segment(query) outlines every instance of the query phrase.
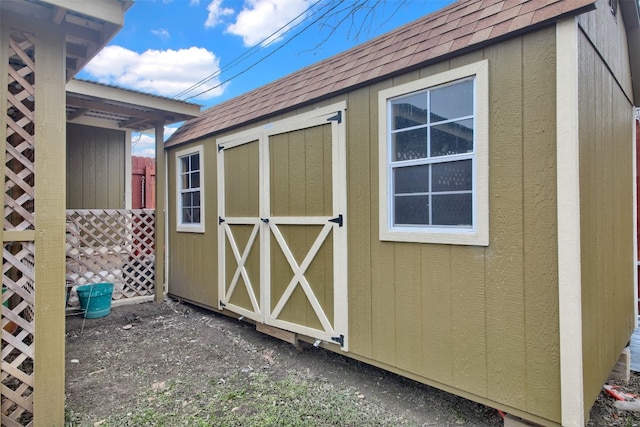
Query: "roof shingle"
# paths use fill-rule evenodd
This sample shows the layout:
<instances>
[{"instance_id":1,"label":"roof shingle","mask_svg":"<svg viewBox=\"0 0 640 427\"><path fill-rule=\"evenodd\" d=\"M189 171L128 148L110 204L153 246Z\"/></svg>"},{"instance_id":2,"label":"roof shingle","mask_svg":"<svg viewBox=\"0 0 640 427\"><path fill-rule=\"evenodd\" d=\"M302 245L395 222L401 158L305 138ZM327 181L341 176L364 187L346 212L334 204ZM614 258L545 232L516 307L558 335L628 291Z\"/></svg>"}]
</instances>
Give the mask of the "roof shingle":
<instances>
[{"instance_id":1,"label":"roof shingle","mask_svg":"<svg viewBox=\"0 0 640 427\"><path fill-rule=\"evenodd\" d=\"M290 75L208 109L200 117L190 120L177 130L166 143L167 147L177 145L250 122L330 96L397 74L409 68L418 67L435 61L441 57L520 33L525 30L545 25L566 15L581 13L594 7L595 0L460 0L451 5L397 29L335 56L302 69Z\"/></svg>"}]
</instances>

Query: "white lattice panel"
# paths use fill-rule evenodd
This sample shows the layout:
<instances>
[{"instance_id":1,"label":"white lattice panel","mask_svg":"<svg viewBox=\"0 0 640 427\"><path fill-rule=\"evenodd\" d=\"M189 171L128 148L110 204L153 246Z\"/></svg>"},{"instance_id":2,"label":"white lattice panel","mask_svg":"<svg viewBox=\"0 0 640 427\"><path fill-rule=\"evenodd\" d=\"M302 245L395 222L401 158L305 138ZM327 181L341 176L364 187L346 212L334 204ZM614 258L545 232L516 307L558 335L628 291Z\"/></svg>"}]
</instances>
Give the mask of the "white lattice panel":
<instances>
[{"instance_id":1,"label":"white lattice panel","mask_svg":"<svg viewBox=\"0 0 640 427\"><path fill-rule=\"evenodd\" d=\"M0 393L3 426L31 426L33 422L34 372L34 358L35 246L34 242L3 242L2 288L1 322L2 326L1 337L2 345L0 365L1 376ZM3 230L23 230L34 229L34 196L35 168L34 164L35 132L34 120L35 108L35 80L34 35L15 31L10 33L9 42L7 101L6 109L7 119L5 148L4 211Z\"/></svg>"},{"instance_id":2,"label":"white lattice panel","mask_svg":"<svg viewBox=\"0 0 640 427\"><path fill-rule=\"evenodd\" d=\"M81 285L86 283L109 282L114 283L113 300L154 295L155 264L154 251L155 229L155 210L67 210L67 235L66 244L67 266L67 286Z\"/></svg>"},{"instance_id":3,"label":"white lattice panel","mask_svg":"<svg viewBox=\"0 0 640 427\"><path fill-rule=\"evenodd\" d=\"M1 382L3 425L14 425L10 420L22 425L30 425L33 408L33 393L34 389L33 372L34 348L34 244L30 242L13 242L4 244L3 251L2 277L5 290L2 297L3 305L1 306L2 320Z\"/></svg>"},{"instance_id":4,"label":"white lattice panel","mask_svg":"<svg viewBox=\"0 0 640 427\"><path fill-rule=\"evenodd\" d=\"M4 216L4 230L17 230L34 229L34 153L35 75L35 65L33 57L34 45L32 34L14 32L10 36L8 78L5 179Z\"/></svg>"}]
</instances>

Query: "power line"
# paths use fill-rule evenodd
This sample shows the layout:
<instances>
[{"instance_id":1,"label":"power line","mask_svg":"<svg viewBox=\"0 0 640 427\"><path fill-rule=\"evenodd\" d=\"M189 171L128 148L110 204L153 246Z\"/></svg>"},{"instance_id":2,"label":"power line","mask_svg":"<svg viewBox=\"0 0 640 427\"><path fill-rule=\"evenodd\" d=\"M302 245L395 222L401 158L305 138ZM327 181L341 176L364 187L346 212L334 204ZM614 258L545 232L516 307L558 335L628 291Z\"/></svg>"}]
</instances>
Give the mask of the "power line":
<instances>
[{"instance_id":1,"label":"power line","mask_svg":"<svg viewBox=\"0 0 640 427\"><path fill-rule=\"evenodd\" d=\"M271 52L266 55L243 70L231 77L212 87L184 99L185 101L199 96L210 91L219 87L241 75L245 73L271 56L284 47L308 29L324 18L326 16L340 5L340 2L338 1L318 18L305 27L300 31L287 40L278 47Z\"/></svg>"},{"instance_id":2,"label":"power line","mask_svg":"<svg viewBox=\"0 0 640 427\"><path fill-rule=\"evenodd\" d=\"M284 25L279 28L246 51L241 55L232 60L230 63L220 68L215 72L205 77L190 87L175 95L174 98L178 98L198 88L219 75L224 71L230 70L235 66L264 47L263 44L268 40L278 34L282 37L303 23L304 19L289 28L289 26L316 6L316 5L323 0L318 0ZM286 31L282 32L284 29L288 29ZM316 12L310 15L313 16ZM190 99L191 97L185 99Z\"/></svg>"}]
</instances>

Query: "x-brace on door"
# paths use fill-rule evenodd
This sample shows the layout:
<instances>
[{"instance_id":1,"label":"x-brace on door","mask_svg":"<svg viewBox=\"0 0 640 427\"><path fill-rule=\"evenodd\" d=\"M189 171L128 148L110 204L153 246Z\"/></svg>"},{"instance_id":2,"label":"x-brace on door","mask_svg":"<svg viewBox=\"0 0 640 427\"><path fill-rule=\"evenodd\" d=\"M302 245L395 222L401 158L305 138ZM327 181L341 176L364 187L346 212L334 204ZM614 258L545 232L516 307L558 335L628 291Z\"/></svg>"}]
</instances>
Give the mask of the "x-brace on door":
<instances>
[{"instance_id":1,"label":"x-brace on door","mask_svg":"<svg viewBox=\"0 0 640 427\"><path fill-rule=\"evenodd\" d=\"M339 103L218 140L219 278L220 308L227 309L260 322L336 344L347 350L348 339L346 174L345 143L345 103Z\"/></svg>"}]
</instances>

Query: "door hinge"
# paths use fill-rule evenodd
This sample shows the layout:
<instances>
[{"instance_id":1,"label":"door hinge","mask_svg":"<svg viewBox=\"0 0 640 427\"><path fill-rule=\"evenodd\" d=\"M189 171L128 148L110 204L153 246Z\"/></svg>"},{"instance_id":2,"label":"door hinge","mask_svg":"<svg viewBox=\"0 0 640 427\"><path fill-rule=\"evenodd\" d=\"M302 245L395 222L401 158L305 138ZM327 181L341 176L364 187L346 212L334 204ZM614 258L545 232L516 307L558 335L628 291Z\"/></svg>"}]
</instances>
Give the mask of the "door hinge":
<instances>
[{"instance_id":1,"label":"door hinge","mask_svg":"<svg viewBox=\"0 0 640 427\"><path fill-rule=\"evenodd\" d=\"M335 116L333 116L327 119L327 121L337 121L337 122L339 125L342 121L342 111L338 111Z\"/></svg>"},{"instance_id":2,"label":"door hinge","mask_svg":"<svg viewBox=\"0 0 640 427\"><path fill-rule=\"evenodd\" d=\"M217 147L218 152L222 151L223 149L224 151L224 147L223 146L219 144Z\"/></svg>"},{"instance_id":3,"label":"door hinge","mask_svg":"<svg viewBox=\"0 0 640 427\"><path fill-rule=\"evenodd\" d=\"M330 222L337 223L341 228L343 225L343 215L341 214L339 214L338 217L327 220Z\"/></svg>"},{"instance_id":4,"label":"door hinge","mask_svg":"<svg viewBox=\"0 0 640 427\"><path fill-rule=\"evenodd\" d=\"M342 333L340 336L336 337L331 337L331 340L339 344L340 344L341 347L344 347L344 336Z\"/></svg>"},{"instance_id":5,"label":"door hinge","mask_svg":"<svg viewBox=\"0 0 640 427\"><path fill-rule=\"evenodd\" d=\"M261 218L261 221L267 224L268 222L269 224L269 219L267 218Z\"/></svg>"},{"instance_id":6,"label":"door hinge","mask_svg":"<svg viewBox=\"0 0 640 427\"><path fill-rule=\"evenodd\" d=\"M226 220L221 217L220 216L218 220L219 224L219 225L223 223L224 222L226 222L224 221Z\"/></svg>"},{"instance_id":7,"label":"door hinge","mask_svg":"<svg viewBox=\"0 0 640 427\"><path fill-rule=\"evenodd\" d=\"M226 305L221 299L219 302L219 306L223 308L227 306Z\"/></svg>"}]
</instances>

